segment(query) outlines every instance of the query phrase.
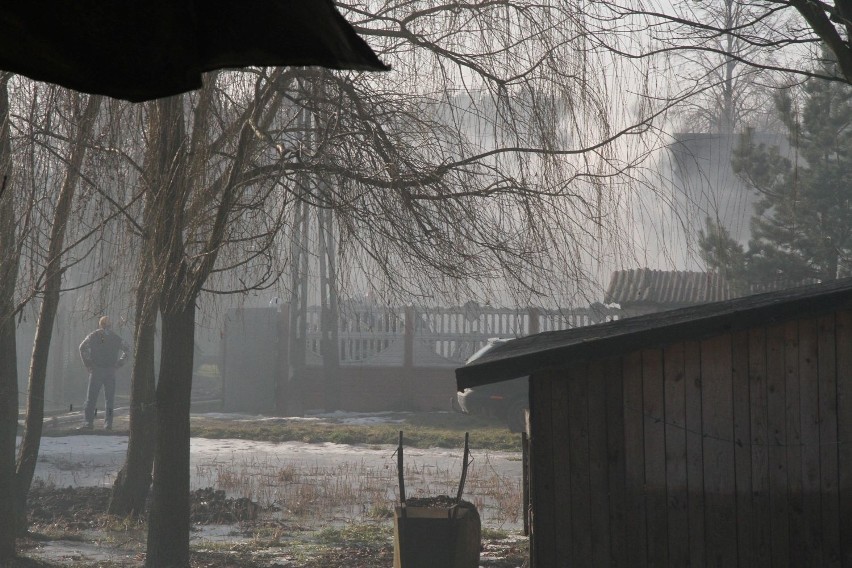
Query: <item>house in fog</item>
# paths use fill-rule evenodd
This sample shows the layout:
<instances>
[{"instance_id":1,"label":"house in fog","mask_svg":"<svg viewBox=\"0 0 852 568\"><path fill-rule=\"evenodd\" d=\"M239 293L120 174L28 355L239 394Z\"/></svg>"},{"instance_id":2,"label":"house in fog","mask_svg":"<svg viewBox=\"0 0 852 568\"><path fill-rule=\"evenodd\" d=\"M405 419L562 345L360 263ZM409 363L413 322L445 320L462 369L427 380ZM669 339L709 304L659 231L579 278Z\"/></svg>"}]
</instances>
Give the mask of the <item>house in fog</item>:
<instances>
[{"instance_id":1,"label":"house in fog","mask_svg":"<svg viewBox=\"0 0 852 568\"><path fill-rule=\"evenodd\" d=\"M735 174L731 165L732 153L740 141L740 133L734 132L717 133L697 132L681 132L673 134L673 141L668 147L673 179L678 190L675 196L678 211L686 215L687 225L694 225L698 228L703 227L705 218L709 216L725 227L733 238L744 245L750 239L750 221L758 194L747 187ZM751 134L754 144L770 147L777 146L782 156L793 157L793 152L785 136L776 133L756 131Z\"/></svg>"}]
</instances>

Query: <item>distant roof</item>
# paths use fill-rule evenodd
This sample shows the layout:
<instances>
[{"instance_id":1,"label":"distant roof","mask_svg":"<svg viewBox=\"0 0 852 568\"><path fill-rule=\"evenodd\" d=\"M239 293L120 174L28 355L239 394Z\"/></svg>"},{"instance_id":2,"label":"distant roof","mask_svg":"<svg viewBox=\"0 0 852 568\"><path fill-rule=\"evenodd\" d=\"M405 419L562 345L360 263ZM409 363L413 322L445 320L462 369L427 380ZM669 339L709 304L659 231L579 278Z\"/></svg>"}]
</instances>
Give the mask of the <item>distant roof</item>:
<instances>
[{"instance_id":1,"label":"distant roof","mask_svg":"<svg viewBox=\"0 0 852 568\"><path fill-rule=\"evenodd\" d=\"M525 376L544 369L564 367L569 361L618 356L632 350L665 345L676 341L697 340L722 333L782 322L801 315L816 316L836 309L852 307L852 277L825 283L771 292L693 306L560 331L547 332L515 339L495 348L472 364L456 369L457 385L459 389Z\"/></svg>"},{"instance_id":2,"label":"distant roof","mask_svg":"<svg viewBox=\"0 0 852 568\"><path fill-rule=\"evenodd\" d=\"M732 299L734 295L727 281L720 274L710 272L666 271L641 268L613 272L604 300L605 304L618 303L623 308L635 303L683 306Z\"/></svg>"}]
</instances>

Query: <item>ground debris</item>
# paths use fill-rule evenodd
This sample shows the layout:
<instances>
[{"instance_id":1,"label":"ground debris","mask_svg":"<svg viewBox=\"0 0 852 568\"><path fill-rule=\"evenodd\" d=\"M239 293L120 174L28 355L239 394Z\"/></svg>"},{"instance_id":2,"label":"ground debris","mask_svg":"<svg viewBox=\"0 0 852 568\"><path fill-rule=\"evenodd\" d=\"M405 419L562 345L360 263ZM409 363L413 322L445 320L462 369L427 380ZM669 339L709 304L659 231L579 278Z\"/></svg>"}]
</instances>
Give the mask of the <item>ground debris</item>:
<instances>
[{"instance_id":1,"label":"ground debris","mask_svg":"<svg viewBox=\"0 0 852 568\"><path fill-rule=\"evenodd\" d=\"M292 555L280 553L290 547L285 541L269 540L268 529L264 538L270 542L265 546L254 543L225 549L191 551L190 568L377 568L393 566L393 545L387 542L358 539L350 534L321 546L312 545L310 556L305 555L305 548L294 546ZM27 555L44 548L44 539L59 539L67 546L77 542L82 546L94 535L116 530L107 526L109 516L105 514L111 489L107 487L76 487L59 488L36 483L30 495L31 521L38 521L46 534L32 533L18 544ZM246 537L267 526L262 520L261 507L248 499L227 498L224 491L207 488L192 492L192 523L239 524ZM527 566L528 551L526 539L492 537L484 539L480 566L487 568L515 568ZM81 560L65 557L21 559L20 568L53 568L68 566L108 566L116 568L140 568L144 563L144 552L137 547L144 545L144 532L135 549L131 547L105 564L93 561L87 556L81 556ZM407 506L447 508L456 505L455 499L447 496L408 499ZM289 534L298 529L288 525L285 532ZM276 521L272 528L282 529Z\"/></svg>"},{"instance_id":2,"label":"ground debris","mask_svg":"<svg viewBox=\"0 0 852 568\"><path fill-rule=\"evenodd\" d=\"M212 488L204 488L191 492L191 522L198 524L229 524L244 521L256 520L261 509L258 504L245 497L237 498L227 498L224 490L216 490Z\"/></svg>"},{"instance_id":3,"label":"ground debris","mask_svg":"<svg viewBox=\"0 0 852 568\"><path fill-rule=\"evenodd\" d=\"M343 547L333 551L329 551L307 560L302 564L300 568L373 568L387 566L391 566L393 562L393 548L390 544L376 548L369 547L359 548L353 548Z\"/></svg>"},{"instance_id":4,"label":"ground debris","mask_svg":"<svg viewBox=\"0 0 852 568\"><path fill-rule=\"evenodd\" d=\"M96 517L105 513L108 505L111 489L101 487L75 487L57 488L46 484L34 483L29 493L27 503L30 522L37 525L49 523L67 525L73 528L76 525L87 525L95 521Z\"/></svg>"},{"instance_id":5,"label":"ground debris","mask_svg":"<svg viewBox=\"0 0 852 568\"><path fill-rule=\"evenodd\" d=\"M62 488L36 483L32 487L28 498L29 518L31 525L42 526L49 524L62 526L68 529L84 529L101 523L107 510L112 488L104 487L68 487ZM195 524L230 524L257 519L261 506L246 498L227 498L225 491L208 488L195 490L191 494L191 506L190 521Z\"/></svg>"},{"instance_id":6,"label":"ground debris","mask_svg":"<svg viewBox=\"0 0 852 568\"><path fill-rule=\"evenodd\" d=\"M450 508L459 503L463 508L475 508L473 504L463 500L459 502L456 499L446 495L438 495L440 496L407 498L405 502L407 507L438 508Z\"/></svg>"}]
</instances>

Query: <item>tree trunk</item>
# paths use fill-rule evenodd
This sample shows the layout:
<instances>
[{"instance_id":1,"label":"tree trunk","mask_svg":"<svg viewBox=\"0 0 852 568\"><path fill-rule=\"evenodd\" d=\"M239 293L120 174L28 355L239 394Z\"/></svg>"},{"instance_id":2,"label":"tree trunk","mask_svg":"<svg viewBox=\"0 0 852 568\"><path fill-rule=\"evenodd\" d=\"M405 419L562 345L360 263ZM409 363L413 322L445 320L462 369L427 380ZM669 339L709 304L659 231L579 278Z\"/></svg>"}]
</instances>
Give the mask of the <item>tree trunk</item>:
<instances>
[{"instance_id":1,"label":"tree trunk","mask_svg":"<svg viewBox=\"0 0 852 568\"><path fill-rule=\"evenodd\" d=\"M341 403L341 388L339 367L338 310L337 287L335 257L336 253L333 236L332 214L331 209L318 211L318 240L320 244L320 253L319 257L320 273L321 321L321 352L323 363L324 380L325 408L328 412L339 410Z\"/></svg>"},{"instance_id":2,"label":"tree trunk","mask_svg":"<svg viewBox=\"0 0 852 568\"><path fill-rule=\"evenodd\" d=\"M152 282L150 274L155 273L156 240L152 234L145 234L143 238L140 256L135 316L134 353L131 382L128 446L124 465L119 472L113 485L108 511L112 515L140 517L144 513L152 479L151 475L154 460L156 416L155 395L156 378L155 361L155 343L157 315L159 310L159 288L156 282ZM163 116L157 110L157 105L152 105L149 117L152 138L163 143L151 144L147 153L145 167L148 177L161 190L166 186L162 176L170 171L167 165L174 157L178 151L171 137L161 140L170 130L169 116ZM157 227L159 217L163 212L157 200L157 192L149 187L146 196L146 203L143 217L146 227ZM160 108L166 102L161 100Z\"/></svg>"},{"instance_id":3,"label":"tree trunk","mask_svg":"<svg viewBox=\"0 0 852 568\"><path fill-rule=\"evenodd\" d=\"M306 223L307 204L298 201L294 206L290 256L291 288L289 307L288 338L289 367L288 372L286 410L287 414L291 416L300 416L304 414L303 391L304 386L302 382L304 372L306 356L306 345L305 336L301 332L307 314L302 308L303 303L301 299L306 292L303 286L304 280L301 273L302 259L308 253L303 249L304 243L302 239L303 229Z\"/></svg>"},{"instance_id":4,"label":"tree trunk","mask_svg":"<svg viewBox=\"0 0 852 568\"><path fill-rule=\"evenodd\" d=\"M162 311L162 346L160 372L156 392L157 415L156 442L153 489L148 528L146 568L183 568L189 566L189 505L190 425L189 416L193 365L195 306L194 299L183 305Z\"/></svg>"},{"instance_id":5,"label":"tree trunk","mask_svg":"<svg viewBox=\"0 0 852 568\"><path fill-rule=\"evenodd\" d=\"M48 264L45 277L44 296L40 309L30 365L28 399L25 428L19 452L16 473L17 513L21 521L21 527L25 526L26 503L35 470L43 427L45 386L51 338L59 302L63 270L62 259L66 229L69 219L74 195L87 146L84 142L90 136L103 97L90 96L78 128L76 139L72 141L66 173L54 214L48 251Z\"/></svg>"},{"instance_id":6,"label":"tree trunk","mask_svg":"<svg viewBox=\"0 0 852 568\"><path fill-rule=\"evenodd\" d=\"M183 260L182 234L187 190L186 150L183 146L186 132L183 111L183 96L158 100L153 109L155 123L152 128L159 146L152 149L157 156L154 210L154 232L152 237L154 272L158 274L157 291L162 319L161 356L155 396L156 409L154 435L154 475L148 525L146 566L150 568L185 567L189 566L189 414L193 365L195 300L181 301L181 295L187 283L187 267Z\"/></svg>"},{"instance_id":7,"label":"tree trunk","mask_svg":"<svg viewBox=\"0 0 852 568\"><path fill-rule=\"evenodd\" d=\"M16 530L15 453L18 411L17 367L14 318L10 315L12 304L5 298L0 298L0 566L5 566L16 556Z\"/></svg>"},{"instance_id":8,"label":"tree trunk","mask_svg":"<svg viewBox=\"0 0 852 568\"><path fill-rule=\"evenodd\" d=\"M114 483L107 512L114 515L138 517L144 513L152 478L151 474L154 460L155 432L156 421L154 360L157 307L149 286L142 282L137 292L136 325L134 345L135 349L131 379L130 429L125 463L119 472ZM145 278L145 262L141 278Z\"/></svg>"},{"instance_id":9,"label":"tree trunk","mask_svg":"<svg viewBox=\"0 0 852 568\"><path fill-rule=\"evenodd\" d=\"M244 164L251 143L256 138L249 120L242 127L235 157L224 183L216 213L203 253L191 268L187 265L182 232L186 226L186 207L192 179L188 177L190 168L184 168L186 153L177 152L172 160L174 176L169 176L170 182L157 197L158 221L154 237L156 273L164 276L159 293L163 329L160 371L156 391L156 437L152 501L149 515L146 564L148 568L189 567L189 482L190 410L194 348L195 305L204 283L214 267L236 199ZM176 106L173 123L182 130L181 106ZM174 137L179 143L183 137Z\"/></svg>"},{"instance_id":10,"label":"tree trunk","mask_svg":"<svg viewBox=\"0 0 852 568\"><path fill-rule=\"evenodd\" d=\"M16 510L19 517L19 529L25 531L27 526L26 517L28 493L33 479L40 446L44 417L44 394L51 335L59 301L59 290L57 285L55 290L47 290L40 309L31 361L27 408L24 432L19 450L16 472L16 491L17 497Z\"/></svg>"},{"instance_id":11,"label":"tree trunk","mask_svg":"<svg viewBox=\"0 0 852 568\"><path fill-rule=\"evenodd\" d=\"M13 192L11 188L11 155L7 85L10 74L0 74L0 566L6 566L16 556L15 457L18 411L17 363L14 312L14 292L18 269Z\"/></svg>"}]
</instances>

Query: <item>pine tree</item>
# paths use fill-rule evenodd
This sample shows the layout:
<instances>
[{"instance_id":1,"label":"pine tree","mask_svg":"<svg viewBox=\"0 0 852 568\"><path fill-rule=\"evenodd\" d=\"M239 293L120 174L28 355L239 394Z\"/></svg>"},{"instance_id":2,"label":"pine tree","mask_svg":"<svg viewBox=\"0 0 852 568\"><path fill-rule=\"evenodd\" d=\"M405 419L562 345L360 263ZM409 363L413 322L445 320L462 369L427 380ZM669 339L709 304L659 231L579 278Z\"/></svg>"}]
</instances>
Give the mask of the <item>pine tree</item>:
<instances>
[{"instance_id":1,"label":"pine tree","mask_svg":"<svg viewBox=\"0 0 852 568\"><path fill-rule=\"evenodd\" d=\"M707 217L705 221L705 229L699 231L699 252L707 270L716 272L723 276L736 292L741 292L746 284L747 277L746 272L745 252L742 245L733 238L728 230L717 220Z\"/></svg>"},{"instance_id":2,"label":"pine tree","mask_svg":"<svg viewBox=\"0 0 852 568\"><path fill-rule=\"evenodd\" d=\"M805 82L797 92L790 89L775 94L775 106L788 134L792 157L784 156L778 148L754 143L751 130L743 134L731 160L734 170L749 187L760 194L752 220L752 238L744 258L744 277L754 284L781 280L800 281L809 277L825 281L852 274L852 114L852 86L845 83L811 79ZM830 61L823 61L821 72L833 72L834 64Z\"/></svg>"}]
</instances>

